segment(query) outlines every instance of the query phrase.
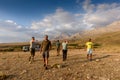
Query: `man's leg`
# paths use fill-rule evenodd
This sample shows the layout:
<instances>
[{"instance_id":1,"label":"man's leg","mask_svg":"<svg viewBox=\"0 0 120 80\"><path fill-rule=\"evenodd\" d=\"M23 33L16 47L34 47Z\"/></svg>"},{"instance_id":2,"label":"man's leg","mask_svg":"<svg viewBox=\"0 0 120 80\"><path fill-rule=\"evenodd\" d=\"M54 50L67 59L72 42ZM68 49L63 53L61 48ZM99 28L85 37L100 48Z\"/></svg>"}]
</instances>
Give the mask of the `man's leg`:
<instances>
[{"instance_id":1,"label":"man's leg","mask_svg":"<svg viewBox=\"0 0 120 80\"><path fill-rule=\"evenodd\" d=\"M63 61L65 61L65 51L63 49Z\"/></svg>"},{"instance_id":2,"label":"man's leg","mask_svg":"<svg viewBox=\"0 0 120 80\"><path fill-rule=\"evenodd\" d=\"M48 58L45 58L45 63L47 67L48 64Z\"/></svg>"},{"instance_id":3,"label":"man's leg","mask_svg":"<svg viewBox=\"0 0 120 80\"><path fill-rule=\"evenodd\" d=\"M92 54L90 54L90 60L92 60Z\"/></svg>"},{"instance_id":4,"label":"man's leg","mask_svg":"<svg viewBox=\"0 0 120 80\"><path fill-rule=\"evenodd\" d=\"M31 56L31 62L35 61L34 60L35 53L35 49L32 49Z\"/></svg>"},{"instance_id":5,"label":"man's leg","mask_svg":"<svg viewBox=\"0 0 120 80\"><path fill-rule=\"evenodd\" d=\"M30 54L29 61L31 61L32 51L32 49L30 49Z\"/></svg>"},{"instance_id":6,"label":"man's leg","mask_svg":"<svg viewBox=\"0 0 120 80\"><path fill-rule=\"evenodd\" d=\"M57 48L57 56L59 56L59 53Z\"/></svg>"},{"instance_id":7,"label":"man's leg","mask_svg":"<svg viewBox=\"0 0 120 80\"><path fill-rule=\"evenodd\" d=\"M35 49L33 49L32 54L32 61L34 61L35 51Z\"/></svg>"},{"instance_id":8,"label":"man's leg","mask_svg":"<svg viewBox=\"0 0 120 80\"><path fill-rule=\"evenodd\" d=\"M67 50L65 50L65 61L67 58Z\"/></svg>"},{"instance_id":9,"label":"man's leg","mask_svg":"<svg viewBox=\"0 0 120 80\"><path fill-rule=\"evenodd\" d=\"M45 65L46 63L45 69L48 69L48 64L49 52L46 52L45 57Z\"/></svg>"},{"instance_id":10,"label":"man's leg","mask_svg":"<svg viewBox=\"0 0 120 80\"><path fill-rule=\"evenodd\" d=\"M43 55L44 67L46 66L46 63L45 60L46 62L45 57L45 53L43 53Z\"/></svg>"},{"instance_id":11,"label":"man's leg","mask_svg":"<svg viewBox=\"0 0 120 80\"><path fill-rule=\"evenodd\" d=\"M60 54L60 49L58 49L58 57Z\"/></svg>"},{"instance_id":12,"label":"man's leg","mask_svg":"<svg viewBox=\"0 0 120 80\"><path fill-rule=\"evenodd\" d=\"M89 54L87 52L87 59L89 59Z\"/></svg>"},{"instance_id":13,"label":"man's leg","mask_svg":"<svg viewBox=\"0 0 120 80\"><path fill-rule=\"evenodd\" d=\"M45 59L46 58L43 58L44 64L44 68L46 66Z\"/></svg>"}]
</instances>

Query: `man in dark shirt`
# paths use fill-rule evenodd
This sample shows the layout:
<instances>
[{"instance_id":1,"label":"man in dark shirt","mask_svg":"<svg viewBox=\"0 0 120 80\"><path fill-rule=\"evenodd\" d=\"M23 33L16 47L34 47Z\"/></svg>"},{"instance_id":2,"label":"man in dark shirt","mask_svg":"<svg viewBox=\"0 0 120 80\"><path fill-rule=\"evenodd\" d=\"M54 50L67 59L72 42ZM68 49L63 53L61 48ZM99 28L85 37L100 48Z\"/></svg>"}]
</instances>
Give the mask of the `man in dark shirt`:
<instances>
[{"instance_id":1,"label":"man in dark shirt","mask_svg":"<svg viewBox=\"0 0 120 80\"><path fill-rule=\"evenodd\" d=\"M48 64L49 52L51 48L51 43L48 39L48 35L45 35L45 38L42 42L41 46L40 53L42 52L44 63L44 65L45 69L49 69L47 67Z\"/></svg>"}]
</instances>

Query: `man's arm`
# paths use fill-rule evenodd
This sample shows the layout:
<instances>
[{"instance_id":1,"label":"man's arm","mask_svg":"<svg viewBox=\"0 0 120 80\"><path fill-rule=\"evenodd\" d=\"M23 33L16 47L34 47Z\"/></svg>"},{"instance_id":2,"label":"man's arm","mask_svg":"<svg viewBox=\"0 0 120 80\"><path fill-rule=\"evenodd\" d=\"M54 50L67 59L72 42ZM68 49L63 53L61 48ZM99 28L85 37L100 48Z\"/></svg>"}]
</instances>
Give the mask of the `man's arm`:
<instances>
[{"instance_id":1,"label":"man's arm","mask_svg":"<svg viewBox=\"0 0 120 80\"><path fill-rule=\"evenodd\" d=\"M95 52L94 44L93 42L92 44L92 48Z\"/></svg>"},{"instance_id":2,"label":"man's arm","mask_svg":"<svg viewBox=\"0 0 120 80\"><path fill-rule=\"evenodd\" d=\"M52 45L50 40L49 52L52 48Z\"/></svg>"},{"instance_id":3,"label":"man's arm","mask_svg":"<svg viewBox=\"0 0 120 80\"><path fill-rule=\"evenodd\" d=\"M43 45L43 41L40 47L40 54L42 51Z\"/></svg>"},{"instance_id":4,"label":"man's arm","mask_svg":"<svg viewBox=\"0 0 120 80\"><path fill-rule=\"evenodd\" d=\"M84 49L86 52L87 48L87 42L85 45L85 49Z\"/></svg>"}]
</instances>

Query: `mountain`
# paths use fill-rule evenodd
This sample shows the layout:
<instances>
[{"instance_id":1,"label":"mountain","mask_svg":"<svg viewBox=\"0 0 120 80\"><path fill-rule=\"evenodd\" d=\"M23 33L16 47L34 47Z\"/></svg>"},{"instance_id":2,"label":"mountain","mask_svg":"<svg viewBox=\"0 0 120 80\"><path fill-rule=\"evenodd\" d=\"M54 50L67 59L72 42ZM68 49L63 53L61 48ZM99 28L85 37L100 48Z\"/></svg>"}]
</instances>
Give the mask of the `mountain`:
<instances>
[{"instance_id":1,"label":"mountain","mask_svg":"<svg viewBox=\"0 0 120 80\"><path fill-rule=\"evenodd\" d=\"M88 30L81 33L82 32L78 33L80 32L74 34L70 36L70 39L80 38L87 37L95 37L95 36L107 33L108 33L112 32L110 33L120 31L120 21L115 21L117 22L113 22L113 23L103 27L99 27L92 30L89 30L88 32Z\"/></svg>"}]
</instances>

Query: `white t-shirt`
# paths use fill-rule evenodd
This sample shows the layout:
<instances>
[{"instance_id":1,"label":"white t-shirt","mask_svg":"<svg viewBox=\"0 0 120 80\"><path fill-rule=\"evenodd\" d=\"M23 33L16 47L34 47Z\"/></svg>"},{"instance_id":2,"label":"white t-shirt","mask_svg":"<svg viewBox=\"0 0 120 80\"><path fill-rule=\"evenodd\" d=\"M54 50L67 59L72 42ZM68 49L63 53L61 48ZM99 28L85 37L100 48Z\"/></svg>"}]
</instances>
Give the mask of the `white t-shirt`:
<instances>
[{"instance_id":1,"label":"white t-shirt","mask_svg":"<svg viewBox=\"0 0 120 80\"><path fill-rule=\"evenodd\" d=\"M67 50L67 43L63 42L62 45L63 50Z\"/></svg>"}]
</instances>

